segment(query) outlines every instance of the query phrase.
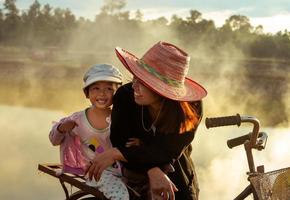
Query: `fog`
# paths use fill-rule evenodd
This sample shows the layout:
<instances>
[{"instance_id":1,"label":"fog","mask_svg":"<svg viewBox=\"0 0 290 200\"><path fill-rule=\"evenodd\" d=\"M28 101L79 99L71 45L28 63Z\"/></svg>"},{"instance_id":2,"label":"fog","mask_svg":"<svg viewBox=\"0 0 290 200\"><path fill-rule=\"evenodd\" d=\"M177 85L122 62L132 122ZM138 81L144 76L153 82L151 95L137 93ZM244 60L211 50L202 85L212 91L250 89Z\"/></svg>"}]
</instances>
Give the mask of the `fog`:
<instances>
[{"instance_id":1,"label":"fog","mask_svg":"<svg viewBox=\"0 0 290 200\"><path fill-rule=\"evenodd\" d=\"M39 109L29 109L18 107L0 106L0 126L2 130L1 137L0 154L1 158L0 165L0 180L1 184L0 195L0 199L41 199L64 199L61 192L61 187L57 187L58 181L42 174L37 171L37 163L54 163L58 162L59 155L59 151L51 146L48 139L48 132L50 128L52 120L56 119L63 115L63 113L51 112Z\"/></svg>"},{"instance_id":2,"label":"fog","mask_svg":"<svg viewBox=\"0 0 290 200\"><path fill-rule=\"evenodd\" d=\"M239 146L230 150L226 145L227 140L238 136L246 134L253 128L248 126L234 127L229 127L206 130L203 124L201 126L198 133L193 143L194 149L193 158L195 161L197 168L197 173L199 178L201 191L200 199L219 199L221 200L232 199L244 189L248 184L246 172L249 171L245 152L243 146ZM262 128L262 130L268 134L268 141L266 145L266 149L262 151L253 150L254 157L256 166L263 165L265 166L265 171L271 171L289 166L290 162L287 158L290 153L288 149L290 134L290 129L284 128L277 129L267 128ZM247 199L251 199L249 196Z\"/></svg>"},{"instance_id":3,"label":"fog","mask_svg":"<svg viewBox=\"0 0 290 200\"><path fill-rule=\"evenodd\" d=\"M250 58L243 54L231 41L227 42L220 46L218 54L213 53L209 47L211 43L209 35L205 34L204 38L198 35L198 39L194 38L196 42L193 44L185 38L181 39L177 30L166 28L162 24L147 22L134 24L134 29L129 29L129 25L120 26L113 20L106 19L110 21L105 21L97 27L93 28L88 32L81 28L71 35L69 42L67 54L70 57L73 51L74 58L77 66L82 66L82 68L87 68L94 63L111 63L117 66L125 75L126 81L130 81L131 77L124 68L114 53L114 47L119 46L141 58L148 49L154 44L159 41L166 41L172 43L185 50L191 58L190 68L188 76L200 83L207 89L209 94L205 101L205 113L211 115L220 115L236 113L242 113L256 115L266 124L270 126L288 126L289 120L290 90L289 85L290 81L289 62L282 60L260 59ZM84 61L85 57L88 59L87 63L78 63ZM83 55L82 59L77 56ZM105 26L106 23L111 26ZM81 76L75 78L81 79Z\"/></svg>"},{"instance_id":4,"label":"fog","mask_svg":"<svg viewBox=\"0 0 290 200\"><path fill-rule=\"evenodd\" d=\"M0 126L2 129L2 134L0 150L1 161L0 168L0 199L30 199L48 199L46 200L64 199L64 193L57 179L43 173L38 172L37 167L38 163L59 163L59 154L58 147L54 147L49 143L48 134L53 121L58 120L65 115L65 113L52 111L41 109L5 106L0 107ZM206 129L203 121L192 144L193 146L193 153L192 157L195 162L200 188L200 199L222 199L220 200L232 199L238 193L248 184L246 178L247 167L246 158L243 147L239 147L232 149L226 148L226 140L236 136L248 133L252 127L245 126L239 127L230 127L211 129ZM261 130L268 132L269 137L267 146L265 151L254 151L257 165L265 164L266 172L275 169L285 167L290 165L289 159L290 153L287 148L290 144L290 128L265 128Z\"/></svg>"},{"instance_id":5,"label":"fog","mask_svg":"<svg viewBox=\"0 0 290 200\"><path fill-rule=\"evenodd\" d=\"M214 199L223 200L232 199L248 184L246 178L247 166L245 153L243 147L232 149L226 148L226 140L249 132L252 128L247 126L219 128L207 130L204 125L204 118L211 117L240 114L257 116L262 125L262 131L268 132L269 136L267 147L265 151L255 153L256 165L265 164L266 171L289 166L290 151L288 149L290 141L289 117L290 109L289 63L285 61L259 60L249 59L230 43L226 43L220 47L219 55L214 55L202 42L210 45L211 41L200 37L201 42L193 45L187 45L188 39L180 40L177 33L156 24L149 29L143 24L138 25L138 32L118 26L111 21L103 21L109 25L84 29L80 27L68 36L66 49L30 49L26 48L11 51L8 55L1 54L0 58L5 61L0 63L0 126L2 130L1 137L0 154L1 158L0 165L0 199L45 199L49 200L64 199L64 194L57 179L37 171L37 163L59 163L59 157L58 148L51 145L48 139L48 134L52 122L81 109L89 105L82 91L82 77L85 70L95 63L111 63L117 66L124 74L125 82L131 81L131 76L120 63L114 52L114 47L119 46L131 52L140 58L152 45L159 41L166 41L175 44L188 52L191 57L190 67L188 76L203 85L208 90L208 96L203 100L204 112L204 117L193 143L193 159L195 163L200 187L200 200ZM113 33L118 33L118 39Z\"/></svg>"},{"instance_id":6,"label":"fog","mask_svg":"<svg viewBox=\"0 0 290 200\"><path fill-rule=\"evenodd\" d=\"M208 91L208 96L204 101L205 116L234 114L243 113L257 116L266 126L288 126L289 120L290 91L289 86L290 81L289 61L266 58L262 59L250 58L230 40L225 42L212 51L211 46L219 43L213 41L210 33L201 34L187 30L194 35L188 35L186 30L179 30L174 26L166 26L164 19L143 22L134 20L122 20L122 12L118 15L108 16L96 15L96 22L88 21L79 22L77 27L69 31L68 36L60 47L42 47L36 42L31 41L31 48L21 47L1 52L0 72L1 84L0 102L5 105L17 105L46 108L53 110L59 110L69 113L82 108L86 103L81 90L82 84L82 76L85 70L95 63L111 63L117 66L125 75L125 82L130 81L130 76L115 55L114 48L119 46L131 52L140 58L152 45L159 41L166 41L174 44L188 52L191 58L189 77L202 84ZM223 35L219 36L227 38Z\"/></svg>"}]
</instances>

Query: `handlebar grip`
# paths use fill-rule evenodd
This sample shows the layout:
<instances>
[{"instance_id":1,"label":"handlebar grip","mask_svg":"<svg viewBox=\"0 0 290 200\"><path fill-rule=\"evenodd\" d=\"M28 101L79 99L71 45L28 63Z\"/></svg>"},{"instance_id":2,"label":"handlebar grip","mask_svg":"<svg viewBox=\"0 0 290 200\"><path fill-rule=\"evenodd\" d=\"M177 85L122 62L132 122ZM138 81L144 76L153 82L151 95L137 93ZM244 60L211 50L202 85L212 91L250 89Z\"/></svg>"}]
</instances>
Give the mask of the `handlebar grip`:
<instances>
[{"instance_id":1,"label":"handlebar grip","mask_svg":"<svg viewBox=\"0 0 290 200\"><path fill-rule=\"evenodd\" d=\"M227 145L230 149L237 146L244 144L246 140L250 140L251 134L250 132L249 134L245 135L235 138L231 139L227 141ZM263 134L261 131L258 135L258 138L262 136L263 136Z\"/></svg>"},{"instance_id":2,"label":"handlebar grip","mask_svg":"<svg viewBox=\"0 0 290 200\"><path fill-rule=\"evenodd\" d=\"M206 127L209 128L223 126L236 125L240 126L241 122L241 118L239 114L232 116L219 117L213 118L206 118L205 123Z\"/></svg>"}]
</instances>

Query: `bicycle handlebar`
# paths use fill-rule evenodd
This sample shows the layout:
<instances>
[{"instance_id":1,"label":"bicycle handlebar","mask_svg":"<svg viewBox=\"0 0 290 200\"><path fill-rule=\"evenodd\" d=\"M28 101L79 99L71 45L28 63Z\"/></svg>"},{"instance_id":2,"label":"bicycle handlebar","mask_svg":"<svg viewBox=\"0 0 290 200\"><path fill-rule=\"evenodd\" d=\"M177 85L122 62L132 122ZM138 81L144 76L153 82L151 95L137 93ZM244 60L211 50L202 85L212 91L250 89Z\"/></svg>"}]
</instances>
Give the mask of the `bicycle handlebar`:
<instances>
[{"instance_id":1,"label":"bicycle handlebar","mask_svg":"<svg viewBox=\"0 0 290 200\"><path fill-rule=\"evenodd\" d=\"M210 118L206 118L205 123L207 128L217 127L222 126L237 125L240 126L241 122L241 118L239 114L237 114L237 115L221 117Z\"/></svg>"},{"instance_id":2,"label":"bicycle handlebar","mask_svg":"<svg viewBox=\"0 0 290 200\"><path fill-rule=\"evenodd\" d=\"M260 125L259 121L257 118L250 116L242 116L238 114L236 115L229 116L210 118L206 118L205 123L205 124L207 128L218 127L223 126L236 125L240 126L242 124L240 123L248 122L252 123L254 127L252 132L249 136L250 143L252 148L255 148L259 133L259 129ZM237 140L234 140L233 144L240 143L243 139L245 142L245 139L242 135L242 138L237 138Z\"/></svg>"},{"instance_id":3,"label":"bicycle handlebar","mask_svg":"<svg viewBox=\"0 0 290 200\"><path fill-rule=\"evenodd\" d=\"M251 136L251 134L247 134L236 138L230 139L227 141L227 145L231 150L234 147L241 145L245 143L245 141L250 140ZM266 134L262 132L261 132L258 134L258 138L260 138L264 136Z\"/></svg>"},{"instance_id":4,"label":"bicycle handlebar","mask_svg":"<svg viewBox=\"0 0 290 200\"><path fill-rule=\"evenodd\" d=\"M250 140L250 135L248 134L246 135L245 135L235 138L231 139L227 141L227 145L230 149L231 148L238 146L242 144L245 144L243 143L247 140Z\"/></svg>"},{"instance_id":5,"label":"bicycle handlebar","mask_svg":"<svg viewBox=\"0 0 290 200\"><path fill-rule=\"evenodd\" d=\"M259 150L265 149L265 145L267 140L267 135L264 133L260 133L263 135L260 135L259 130L260 124L258 119L254 117L250 116L241 116L238 114L234 116L219 117L213 118L206 118L205 123L207 128L215 127L232 125L236 125L240 126L241 123L248 122L252 124L253 126L252 132L246 135L235 138L232 139L227 142L229 148L230 148L243 144L245 148L247 156L248 164L250 172L251 173L256 173L255 166L252 151L253 148Z\"/></svg>"}]
</instances>

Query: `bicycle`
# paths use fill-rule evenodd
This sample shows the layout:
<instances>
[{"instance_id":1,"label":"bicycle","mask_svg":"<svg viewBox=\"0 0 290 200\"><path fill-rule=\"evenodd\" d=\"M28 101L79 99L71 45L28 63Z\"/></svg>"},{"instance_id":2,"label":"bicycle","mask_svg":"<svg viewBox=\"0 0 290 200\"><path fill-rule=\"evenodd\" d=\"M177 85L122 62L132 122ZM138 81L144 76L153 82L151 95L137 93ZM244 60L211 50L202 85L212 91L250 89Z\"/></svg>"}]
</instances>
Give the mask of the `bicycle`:
<instances>
[{"instance_id":1,"label":"bicycle","mask_svg":"<svg viewBox=\"0 0 290 200\"><path fill-rule=\"evenodd\" d=\"M267 172L264 171L264 165L258 166L256 169L255 165L252 150L255 149L260 151L265 149L267 141L268 135L264 132L259 132L260 126L260 122L256 117L244 115L242 116L238 114L236 115L210 118L206 118L205 123L207 128L211 128L215 127L235 125L239 126L243 123L253 123L253 128L251 132L245 135L234 138L227 141L227 145L230 149L243 144L246 152L247 159L249 170L247 173L250 184L239 194L233 200L242 200L246 198L252 194L254 200L290 200L290 167Z\"/></svg>"},{"instance_id":2,"label":"bicycle","mask_svg":"<svg viewBox=\"0 0 290 200\"><path fill-rule=\"evenodd\" d=\"M38 170L51 176L58 179L64 191L65 195L65 199L70 200L75 200L79 199L86 200L90 200L94 199L101 200L108 200L100 191L93 187L88 186L84 177L84 176L75 175L68 173L64 173L58 174L58 172L62 170L62 168L60 164L39 164L38 166ZM69 186L74 187L78 190L70 193L68 189L66 184L71 185Z\"/></svg>"}]
</instances>

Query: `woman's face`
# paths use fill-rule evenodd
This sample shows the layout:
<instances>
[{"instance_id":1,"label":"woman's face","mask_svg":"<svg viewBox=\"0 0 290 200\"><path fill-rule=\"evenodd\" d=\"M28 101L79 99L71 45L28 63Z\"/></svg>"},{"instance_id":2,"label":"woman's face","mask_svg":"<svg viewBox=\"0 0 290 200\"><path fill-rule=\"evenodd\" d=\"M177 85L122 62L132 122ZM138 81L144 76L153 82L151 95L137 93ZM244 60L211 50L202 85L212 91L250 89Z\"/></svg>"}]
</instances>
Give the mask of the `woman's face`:
<instances>
[{"instance_id":1,"label":"woman's face","mask_svg":"<svg viewBox=\"0 0 290 200\"><path fill-rule=\"evenodd\" d=\"M134 76L132 83L133 81L132 89L133 87L134 93L135 102L140 105L153 106L155 105L153 104L159 104L161 100L161 97L157 94L148 88L144 85L135 77Z\"/></svg>"}]
</instances>

